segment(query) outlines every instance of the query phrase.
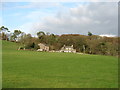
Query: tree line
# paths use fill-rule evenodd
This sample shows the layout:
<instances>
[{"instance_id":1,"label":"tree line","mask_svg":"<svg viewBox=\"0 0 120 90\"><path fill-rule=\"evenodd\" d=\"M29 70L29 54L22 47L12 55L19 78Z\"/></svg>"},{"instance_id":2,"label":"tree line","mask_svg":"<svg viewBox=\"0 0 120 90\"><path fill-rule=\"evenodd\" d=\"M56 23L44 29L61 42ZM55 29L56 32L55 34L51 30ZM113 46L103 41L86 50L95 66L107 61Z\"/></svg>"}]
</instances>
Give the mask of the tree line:
<instances>
[{"instance_id":1,"label":"tree line","mask_svg":"<svg viewBox=\"0 0 120 90\"><path fill-rule=\"evenodd\" d=\"M89 54L94 54L105 55L118 56L119 49L118 45L120 41L119 42L119 37L103 37L96 35L94 35L90 32L89 31L87 35L73 34L68 34L56 35L52 33L46 33L42 31L40 31L36 33L37 37L33 37L31 34L27 34L23 32L20 30L14 30L14 31L12 34L9 30L9 29L3 26L1 27L0 28L0 39L19 43L21 45L20 49L26 48L25 49L37 50L39 47L38 48L38 43L43 43L49 46L50 48L50 50L59 50L64 46L62 45L66 45L70 46L73 45L77 52L79 52Z\"/></svg>"}]
</instances>

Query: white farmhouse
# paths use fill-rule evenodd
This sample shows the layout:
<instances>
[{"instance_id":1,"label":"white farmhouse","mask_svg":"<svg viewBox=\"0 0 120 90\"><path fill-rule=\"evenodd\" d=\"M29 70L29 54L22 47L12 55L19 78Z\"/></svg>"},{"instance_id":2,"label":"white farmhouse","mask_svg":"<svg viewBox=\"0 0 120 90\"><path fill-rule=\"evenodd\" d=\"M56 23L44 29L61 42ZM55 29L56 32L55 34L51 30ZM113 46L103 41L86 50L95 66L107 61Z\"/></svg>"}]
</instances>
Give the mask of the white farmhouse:
<instances>
[{"instance_id":1,"label":"white farmhouse","mask_svg":"<svg viewBox=\"0 0 120 90\"><path fill-rule=\"evenodd\" d=\"M76 53L76 49L73 48L73 45L69 46L65 46L65 45L61 48L60 52L69 52Z\"/></svg>"}]
</instances>

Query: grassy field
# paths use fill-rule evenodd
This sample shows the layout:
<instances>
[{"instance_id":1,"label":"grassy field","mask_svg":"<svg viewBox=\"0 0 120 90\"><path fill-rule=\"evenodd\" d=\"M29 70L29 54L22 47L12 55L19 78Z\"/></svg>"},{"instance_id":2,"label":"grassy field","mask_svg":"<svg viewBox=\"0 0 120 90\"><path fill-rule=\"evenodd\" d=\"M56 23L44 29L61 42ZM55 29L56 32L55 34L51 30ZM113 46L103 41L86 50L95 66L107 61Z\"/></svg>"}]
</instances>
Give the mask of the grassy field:
<instances>
[{"instance_id":1,"label":"grassy field","mask_svg":"<svg viewBox=\"0 0 120 90\"><path fill-rule=\"evenodd\" d=\"M26 51L18 51L17 48L18 47L16 43L3 41L3 54L2 52L3 58L2 62L3 64L3 88L117 88L118 86L118 59L115 57L108 56L92 55L84 55L69 53L52 53L46 52Z\"/></svg>"}]
</instances>

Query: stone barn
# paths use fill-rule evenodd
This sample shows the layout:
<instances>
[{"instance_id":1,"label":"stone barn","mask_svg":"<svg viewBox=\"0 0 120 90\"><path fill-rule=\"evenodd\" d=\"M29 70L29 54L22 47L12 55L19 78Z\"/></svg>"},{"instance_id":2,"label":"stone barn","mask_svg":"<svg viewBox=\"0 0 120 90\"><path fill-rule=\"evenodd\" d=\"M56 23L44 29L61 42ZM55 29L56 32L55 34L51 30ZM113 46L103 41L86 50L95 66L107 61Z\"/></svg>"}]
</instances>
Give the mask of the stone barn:
<instances>
[{"instance_id":1,"label":"stone barn","mask_svg":"<svg viewBox=\"0 0 120 90\"><path fill-rule=\"evenodd\" d=\"M36 51L49 51L49 46L45 45L47 44L40 43L37 45L41 48Z\"/></svg>"}]
</instances>

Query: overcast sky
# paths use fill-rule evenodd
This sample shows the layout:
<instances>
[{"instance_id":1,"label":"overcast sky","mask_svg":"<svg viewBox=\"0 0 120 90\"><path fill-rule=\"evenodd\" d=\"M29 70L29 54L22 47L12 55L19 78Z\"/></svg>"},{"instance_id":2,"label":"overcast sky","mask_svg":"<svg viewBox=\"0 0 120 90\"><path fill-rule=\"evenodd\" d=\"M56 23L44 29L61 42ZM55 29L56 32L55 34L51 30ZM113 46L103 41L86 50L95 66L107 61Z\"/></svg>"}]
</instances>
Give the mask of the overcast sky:
<instances>
[{"instance_id":1,"label":"overcast sky","mask_svg":"<svg viewBox=\"0 0 120 90\"><path fill-rule=\"evenodd\" d=\"M82 34L87 35L88 31L89 31L96 35L117 35L118 33L118 3L116 2L8 2L10 3L6 2L2 3L2 15L0 14L0 25L3 25L7 27L12 31L16 29L19 29L27 33L32 33L30 34L35 35L38 31L51 32L49 33L60 34ZM2 19L3 21L2 23L1 21Z\"/></svg>"}]
</instances>

